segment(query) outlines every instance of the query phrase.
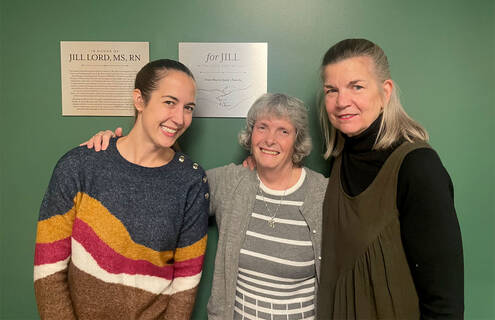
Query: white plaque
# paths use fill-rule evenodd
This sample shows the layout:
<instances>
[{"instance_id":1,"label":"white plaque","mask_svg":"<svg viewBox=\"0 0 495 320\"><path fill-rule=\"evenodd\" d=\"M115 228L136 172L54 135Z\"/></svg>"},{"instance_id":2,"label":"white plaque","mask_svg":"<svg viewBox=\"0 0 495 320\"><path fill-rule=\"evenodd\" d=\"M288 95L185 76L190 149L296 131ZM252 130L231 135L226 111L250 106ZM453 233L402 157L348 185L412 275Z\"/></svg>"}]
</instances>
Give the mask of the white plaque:
<instances>
[{"instance_id":1,"label":"white plaque","mask_svg":"<svg viewBox=\"0 0 495 320\"><path fill-rule=\"evenodd\" d=\"M134 116L134 110L132 98L136 73L149 61L149 42L88 42L60 41L61 59L62 99L62 115L67 116Z\"/></svg>"},{"instance_id":2,"label":"white plaque","mask_svg":"<svg viewBox=\"0 0 495 320\"><path fill-rule=\"evenodd\" d=\"M252 103L261 95L267 92L267 43L179 43L179 60L191 69L195 77L197 85L197 95L196 102L197 106L194 112L194 117L245 117Z\"/></svg>"}]
</instances>

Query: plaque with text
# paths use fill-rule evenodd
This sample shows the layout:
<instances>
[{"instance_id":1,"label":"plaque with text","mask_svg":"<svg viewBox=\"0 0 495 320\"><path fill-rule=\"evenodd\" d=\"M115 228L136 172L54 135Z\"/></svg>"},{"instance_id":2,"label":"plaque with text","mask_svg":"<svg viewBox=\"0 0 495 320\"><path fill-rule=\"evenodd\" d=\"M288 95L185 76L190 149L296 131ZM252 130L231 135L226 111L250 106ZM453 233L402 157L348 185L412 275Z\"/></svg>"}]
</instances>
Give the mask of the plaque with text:
<instances>
[{"instance_id":1,"label":"plaque with text","mask_svg":"<svg viewBox=\"0 0 495 320\"><path fill-rule=\"evenodd\" d=\"M61 59L62 101L62 115L67 116L134 116L134 108L132 98L136 73L149 61L149 42L98 42L76 41L60 41Z\"/></svg>"},{"instance_id":2,"label":"plaque with text","mask_svg":"<svg viewBox=\"0 0 495 320\"><path fill-rule=\"evenodd\" d=\"M194 117L246 117L248 109L256 99L267 91L267 43L179 43L179 60L191 69L196 79L197 87L196 108L194 112Z\"/></svg>"}]
</instances>

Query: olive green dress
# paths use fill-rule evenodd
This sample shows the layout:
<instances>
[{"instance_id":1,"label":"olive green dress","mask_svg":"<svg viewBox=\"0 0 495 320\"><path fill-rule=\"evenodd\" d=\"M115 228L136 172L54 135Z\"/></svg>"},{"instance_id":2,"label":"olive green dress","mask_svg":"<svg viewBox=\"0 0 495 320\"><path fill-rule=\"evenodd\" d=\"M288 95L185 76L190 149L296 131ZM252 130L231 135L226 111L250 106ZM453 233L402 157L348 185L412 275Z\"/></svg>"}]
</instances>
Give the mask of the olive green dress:
<instances>
[{"instance_id":1,"label":"olive green dress","mask_svg":"<svg viewBox=\"0 0 495 320\"><path fill-rule=\"evenodd\" d=\"M405 142L390 155L371 184L359 195L352 197L344 192L341 181L341 156L336 157L327 189L323 209L323 222L321 276L318 307L318 320L341 319L419 319L420 315L417 295L401 240L399 218L396 201L398 173L403 160L408 153L414 149L428 147L425 143L409 143Z\"/></svg>"}]
</instances>

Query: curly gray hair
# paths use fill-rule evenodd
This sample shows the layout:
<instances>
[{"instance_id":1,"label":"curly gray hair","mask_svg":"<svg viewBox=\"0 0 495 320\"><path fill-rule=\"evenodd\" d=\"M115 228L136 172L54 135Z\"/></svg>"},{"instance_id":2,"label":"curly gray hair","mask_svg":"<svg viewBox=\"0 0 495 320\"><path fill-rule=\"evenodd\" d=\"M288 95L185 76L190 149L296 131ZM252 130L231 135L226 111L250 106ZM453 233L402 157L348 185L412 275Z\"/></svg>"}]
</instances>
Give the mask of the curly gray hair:
<instances>
[{"instance_id":1,"label":"curly gray hair","mask_svg":"<svg viewBox=\"0 0 495 320\"><path fill-rule=\"evenodd\" d=\"M241 146L250 151L251 151L251 141L253 129L256 121L261 117L269 115L279 118L285 118L289 120L296 129L296 138L292 158L293 165L300 166L304 158L310 154L312 147L311 138L309 133L308 114L307 109L302 101L294 97L279 93L266 93L257 99L253 104L249 110L246 119L246 126L239 134L239 142Z\"/></svg>"}]
</instances>

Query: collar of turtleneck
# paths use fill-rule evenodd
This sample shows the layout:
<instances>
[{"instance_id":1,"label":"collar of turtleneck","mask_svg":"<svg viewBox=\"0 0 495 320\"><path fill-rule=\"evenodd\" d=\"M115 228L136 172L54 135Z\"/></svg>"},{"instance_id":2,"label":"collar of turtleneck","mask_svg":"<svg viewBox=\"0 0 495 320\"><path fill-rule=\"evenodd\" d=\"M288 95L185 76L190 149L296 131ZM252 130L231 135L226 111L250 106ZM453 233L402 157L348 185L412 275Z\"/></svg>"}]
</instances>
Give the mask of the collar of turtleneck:
<instances>
[{"instance_id":1,"label":"collar of turtleneck","mask_svg":"<svg viewBox=\"0 0 495 320\"><path fill-rule=\"evenodd\" d=\"M342 184L346 193L352 196L358 195L369 186L376 176L386 160L396 147L393 146L385 150L372 150L379 130L382 117L381 114L366 130L356 136L352 137L343 136L345 140L344 148L342 154L341 176Z\"/></svg>"},{"instance_id":2,"label":"collar of turtleneck","mask_svg":"<svg viewBox=\"0 0 495 320\"><path fill-rule=\"evenodd\" d=\"M345 142L344 148L345 148L347 152L354 153L358 153L371 151L376 140L380 126L381 121L382 117L381 113L376 120L364 131L356 136L350 137L343 135Z\"/></svg>"}]
</instances>

